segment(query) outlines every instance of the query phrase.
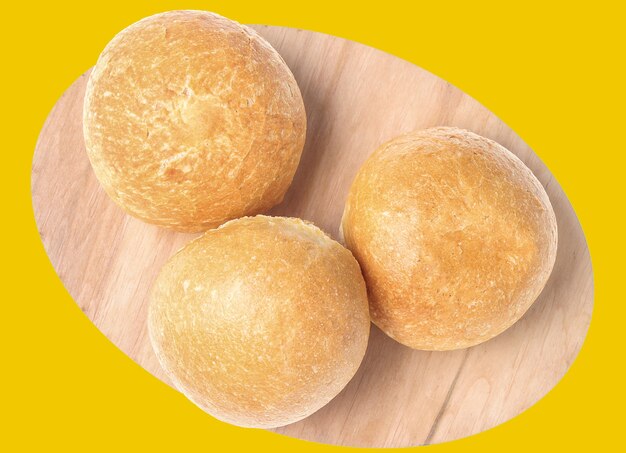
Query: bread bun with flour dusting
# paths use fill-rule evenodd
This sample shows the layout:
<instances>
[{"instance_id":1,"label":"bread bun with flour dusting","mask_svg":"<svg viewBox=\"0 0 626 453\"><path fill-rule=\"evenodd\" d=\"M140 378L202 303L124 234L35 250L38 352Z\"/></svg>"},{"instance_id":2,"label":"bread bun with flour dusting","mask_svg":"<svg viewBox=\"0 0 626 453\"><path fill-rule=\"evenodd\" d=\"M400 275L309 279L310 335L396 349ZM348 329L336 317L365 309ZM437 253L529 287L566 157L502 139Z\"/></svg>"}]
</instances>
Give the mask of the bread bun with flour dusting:
<instances>
[{"instance_id":1,"label":"bread bun with flour dusting","mask_svg":"<svg viewBox=\"0 0 626 453\"><path fill-rule=\"evenodd\" d=\"M87 152L96 176L109 196L130 214L147 222L180 231L203 231L237 217L263 212L281 201L294 176L305 141L306 119L302 98L295 79L280 55L252 29L215 14L199 11L171 11L143 19L120 32L104 49L90 75L84 102L84 135Z\"/></svg>"},{"instance_id":2,"label":"bread bun with flour dusting","mask_svg":"<svg viewBox=\"0 0 626 453\"><path fill-rule=\"evenodd\" d=\"M355 374L365 354L370 326L366 289L358 264L350 252L314 226L298 219L258 216L233 220L191 242L169 260L161 270L153 289L148 320L151 341L160 363L177 388L201 408L221 420L245 427L271 428L293 423L311 414L326 404L339 393Z\"/></svg>"}]
</instances>

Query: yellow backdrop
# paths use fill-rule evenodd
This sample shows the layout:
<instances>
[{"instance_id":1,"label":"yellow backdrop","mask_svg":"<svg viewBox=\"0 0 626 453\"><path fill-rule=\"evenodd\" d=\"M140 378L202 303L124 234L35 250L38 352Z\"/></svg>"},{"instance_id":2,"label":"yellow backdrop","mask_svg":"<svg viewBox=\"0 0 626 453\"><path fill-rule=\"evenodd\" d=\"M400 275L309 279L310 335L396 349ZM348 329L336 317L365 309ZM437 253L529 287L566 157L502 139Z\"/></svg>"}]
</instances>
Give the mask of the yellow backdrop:
<instances>
[{"instance_id":1,"label":"yellow backdrop","mask_svg":"<svg viewBox=\"0 0 626 453\"><path fill-rule=\"evenodd\" d=\"M1 304L2 388L0 450L5 451L213 451L225 450L294 451L332 451L340 448L300 441L259 430L246 430L223 424L206 415L180 395L152 377L113 346L81 312L64 289L47 258L36 231L30 200L31 161L37 135L48 113L65 88L93 64L102 48L115 33L142 17L164 10L186 8L211 10L244 23L261 23L310 29L349 38L402 57L442 77L483 103L516 131L546 163L571 200L587 236L594 266L596 290L595 309L586 344L564 380L542 400L522 415L490 431L466 439L432 447L436 451L546 451L607 446L622 436L624 392L620 386L625 306L619 280L623 273L623 218L624 110L624 16L607 2L477 2L382 2L378 3L327 1L112 1L102 2L12 2L2 8L2 157L2 291Z\"/></svg>"}]
</instances>

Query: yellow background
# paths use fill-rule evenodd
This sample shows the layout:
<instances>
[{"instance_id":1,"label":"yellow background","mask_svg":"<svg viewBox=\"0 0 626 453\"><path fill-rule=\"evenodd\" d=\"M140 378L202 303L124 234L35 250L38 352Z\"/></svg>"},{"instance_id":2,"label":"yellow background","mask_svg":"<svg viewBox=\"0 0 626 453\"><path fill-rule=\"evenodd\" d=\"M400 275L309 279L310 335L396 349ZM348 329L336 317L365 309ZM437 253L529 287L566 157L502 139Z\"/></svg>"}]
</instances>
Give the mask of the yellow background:
<instances>
[{"instance_id":1,"label":"yellow background","mask_svg":"<svg viewBox=\"0 0 626 453\"><path fill-rule=\"evenodd\" d=\"M2 157L2 271L3 286L0 319L2 382L0 451L205 451L210 450L327 451L340 449L301 441L258 430L245 430L217 422L136 365L99 333L71 300L46 257L35 227L30 200L31 159L38 133L55 100L81 74L94 64L101 49L116 32L146 15L170 9L209 9L241 22L289 26L325 32L362 42L409 60L447 80L483 103L517 132L545 161L571 200L586 233L594 266L596 293L594 315L586 343L566 377L542 401L517 418L480 435L430 448L437 451L544 451L607 447L622 436L624 394L622 374L625 305L619 279L623 280L623 218L624 110L624 15L608 3L597 1L576 7L573 2L386 2L367 6L362 2L316 1L200 2L126 1L101 2L14 2L2 8Z\"/></svg>"}]
</instances>

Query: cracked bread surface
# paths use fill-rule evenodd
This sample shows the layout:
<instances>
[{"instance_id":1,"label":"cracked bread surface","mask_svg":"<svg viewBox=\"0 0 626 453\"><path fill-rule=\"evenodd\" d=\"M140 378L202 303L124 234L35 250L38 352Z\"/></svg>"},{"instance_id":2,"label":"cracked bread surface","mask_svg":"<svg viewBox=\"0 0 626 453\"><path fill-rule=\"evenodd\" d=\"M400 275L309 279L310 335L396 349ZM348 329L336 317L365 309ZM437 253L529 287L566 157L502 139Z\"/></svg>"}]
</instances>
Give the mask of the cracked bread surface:
<instances>
[{"instance_id":1,"label":"cracked bread surface","mask_svg":"<svg viewBox=\"0 0 626 453\"><path fill-rule=\"evenodd\" d=\"M473 346L494 337L515 323L533 303L547 282L556 258L557 242L557 225L554 212L544 188L528 168L513 154L498 143L462 129L441 127L411 133L385 143L372 154L360 169L350 189L342 221L344 241L360 263L367 285L372 321L392 338L412 348L428 350L450 350Z\"/></svg>"},{"instance_id":2,"label":"cracked bread surface","mask_svg":"<svg viewBox=\"0 0 626 453\"><path fill-rule=\"evenodd\" d=\"M295 79L280 55L254 30L213 13L198 11L173 11L148 17L121 31L104 49L90 75L84 100L83 129L86 149L95 174L108 195L128 213L147 222L180 231L193 232L212 228L232 218L263 212L281 201L292 180L299 162L306 135L306 115L301 95Z\"/></svg>"}]
</instances>

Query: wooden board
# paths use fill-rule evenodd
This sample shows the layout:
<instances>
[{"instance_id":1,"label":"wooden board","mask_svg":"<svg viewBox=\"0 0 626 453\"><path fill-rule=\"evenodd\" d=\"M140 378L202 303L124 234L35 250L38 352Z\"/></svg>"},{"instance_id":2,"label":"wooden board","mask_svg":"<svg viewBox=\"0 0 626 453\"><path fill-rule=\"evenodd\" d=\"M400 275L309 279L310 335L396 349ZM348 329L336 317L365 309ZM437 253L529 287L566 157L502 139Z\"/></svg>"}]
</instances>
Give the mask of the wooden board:
<instances>
[{"instance_id":1,"label":"wooden board","mask_svg":"<svg viewBox=\"0 0 626 453\"><path fill-rule=\"evenodd\" d=\"M279 27L254 26L280 52L293 71L303 93L308 119L307 142L298 172L285 200L270 214L296 216L312 221L336 238L348 187L361 163L381 143L401 133L437 125L461 126L496 140L517 154L534 172L546 188L558 217L559 245L556 267L544 292L522 320L494 340L469 349L451 352L417 352L398 344L373 327L366 358L354 379L330 404L303 421L275 430L282 434L325 443L357 446L396 447L442 442L474 434L500 424L527 409L554 387L574 360L585 338L593 305L593 280L590 260L583 232L565 194L539 159L518 136L479 103L441 79L405 61L363 45L322 34ZM88 74L84 74L63 94L48 117L37 144L32 171L33 204L39 231L48 255L70 294L93 323L117 346L156 377L170 384L157 363L146 332L147 293L161 265L179 248L196 235L168 232L127 216L104 194L93 174L84 149L81 123L82 101Z\"/></svg>"}]
</instances>

